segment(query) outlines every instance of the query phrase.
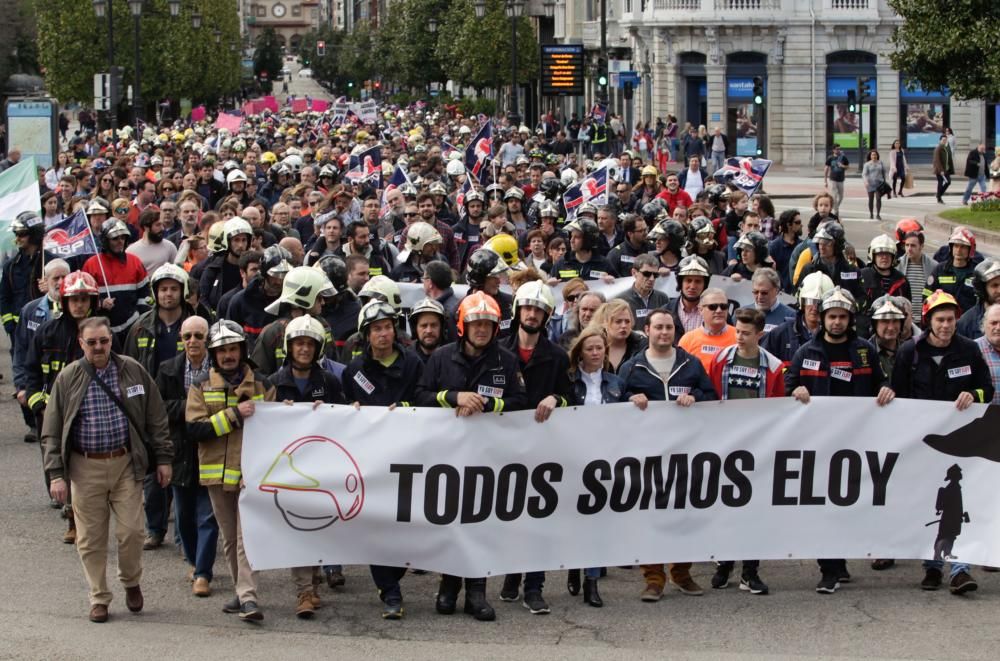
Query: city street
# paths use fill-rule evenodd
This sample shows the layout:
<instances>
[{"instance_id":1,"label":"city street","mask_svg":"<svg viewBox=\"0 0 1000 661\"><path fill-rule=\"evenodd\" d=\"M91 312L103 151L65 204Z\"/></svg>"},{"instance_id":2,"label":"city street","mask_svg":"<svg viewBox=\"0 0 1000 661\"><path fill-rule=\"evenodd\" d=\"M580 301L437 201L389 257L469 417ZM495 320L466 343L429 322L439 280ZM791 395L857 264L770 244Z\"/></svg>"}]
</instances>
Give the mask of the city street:
<instances>
[{"instance_id":1,"label":"city street","mask_svg":"<svg viewBox=\"0 0 1000 661\"><path fill-rule=\"evenodd\" d=\"M11 397L8 352L3 350L0 461L5 468L0 497L0 587L4 598L0 610L0 658L29 659L157 658L190 659L300 658L318 652L327 658L487 659L491 658L612 659L658 658L703 659L845 658L919 658L992 659L997 639L995 624L1000 602L1000 575L974 570L981 590L964 598L918 590L922 570L916 561L903 562L887 572L871 572L865 559L848 563L855 580L831 596L814 593L819 571L811 561L764 562L760 571L773 594L757 597L732 587L692 598L670 589L660 603L643 603L638 598L643 585L638 569L611 568L600 584L606 607L594 610L566 593L564 572L549 572L546 594L553 611L549 616L533 616L519 604L499 601L500 579L490 579L489 593L499 616L495 623L478 623L466 615L440 616L434 612L435 575L408 575L403 582L406 617L401 623L380 620L380 605L366 567L347 567L347 586L334 592L323 585L324 607L311 622L294 617L294 591L287 571L268 572L261 577L260 598L267 617L259 627L220 612L233 589L219 556L213 596L201 600L191 595L186 566L171 543L145 554L145 610L139 616L128 613L112 567L110 578L115 593L109 624L88 623L86 587L76 550L60 542L65 525L43 492L38 445L23 443L21 418ZM700 562L692 574L707 589L712 567Z\"/></svg>"}]
</instances>

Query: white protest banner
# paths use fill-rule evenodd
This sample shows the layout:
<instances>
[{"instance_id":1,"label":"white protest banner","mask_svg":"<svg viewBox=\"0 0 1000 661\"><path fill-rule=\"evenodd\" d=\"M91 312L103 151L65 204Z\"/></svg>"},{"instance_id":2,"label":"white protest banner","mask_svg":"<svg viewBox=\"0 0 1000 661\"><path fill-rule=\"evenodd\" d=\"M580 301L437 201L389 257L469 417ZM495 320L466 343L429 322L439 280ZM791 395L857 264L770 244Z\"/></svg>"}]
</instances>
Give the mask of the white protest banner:
<instances>
[{"instance_id":1,"label":"white protest banner","mask_svg":"<svg viewBox=\"0 0 1000 661\"><path fill-rule=\"evenodd\" d=\"M533 570L718 559L931 558L936 554L973 564L1000 565L1000 517L995 486L1000 478L1000 407L974 406L962 413L950 402L898 400L881 409L872 398L815 398L807 405L785 398L760 401L705 402L686 409L671 402L653 402L645 412L628 403L556 410L546 423L535 423L532 411L457 418L452 410L337 406L311 410L311 405L261 404L246 424L242 460L245 487L240 503L245 548L252 567L262 569L341 563L413 567L475 577Z\"/></svg>"},{"instance_id":2,"label":"white protest banner","mask_svg":"<svg viewBox=\"0 0 1000 661\"><path fill-rule=\"evenodd\" d=\"M354 111L359 117L364 124L375 124L378 120L378 115L377 104L375 100L368 100L357 104L352 104L354 107Z\"/></svg>"},{"instance_id":3,"label":"white protest banner","mask_svg":"<svg viewBox=\"0 0 1000 661\"><path fill-rule=\"evenodd\" d=\"M333 104L333 121L335 122L344 120L347 116L350 105L348 102L338 101Z\"/></svg>"},{"instance_id":4,"label":"white protest banner","mask_svg":"<svg viewBox=\"0 0 1000 661\"><path fill-rule=\"evenodd\" d=\"M712 276L709 286L723 289L729 299L737 301L740 306L752 306L754 302L751 283L747 280L737 281L725 276ZM607 301L625 294L633 286L634 278L630 276L616 279L610 284L598 279L586 282L589 290L602 293ZM422 284L408 283L399 283L403 308L409 309L426 296ZM654 288L673 298L678 297L675 274L671 273L656 280ZM559 283L551 287L556 301L556 310L562 310L562 289L565 283ZM463 298L469 289L466 285L456 284L452 287L457 298ZM783 293L779 295L779 301L789 304L794 303L794 298ZM501 289L509 293L513 293L508 285L501 285Z\"/></svg>"}]
</instances>

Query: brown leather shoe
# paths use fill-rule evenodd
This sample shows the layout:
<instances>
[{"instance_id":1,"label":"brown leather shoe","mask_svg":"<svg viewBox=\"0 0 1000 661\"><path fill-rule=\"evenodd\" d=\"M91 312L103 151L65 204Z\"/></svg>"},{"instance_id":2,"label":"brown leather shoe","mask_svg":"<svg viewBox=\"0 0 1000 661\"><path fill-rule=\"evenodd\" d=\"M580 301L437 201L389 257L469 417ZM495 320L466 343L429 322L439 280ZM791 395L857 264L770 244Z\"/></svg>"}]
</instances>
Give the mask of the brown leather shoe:
<instances>
[{"instance_id":1,"label":"brown leather shoe","mask_svg":"<svg viewBox=\"0 0 1000 661\"><path fill-rule=\"evenodd\" d=\"M95 604L91 606L89 614L89 621L96 623L103 623L108 621L108 606L104 604Z\"/></svg>"},{"instance_id":2,"label":"brown leather shoe","mask_svg":"<svg viewBox=\"0 0 1000 661\"><path fill-rule=\"evenodd\" d=\"M68 520L68 528L63 537L62 540L64 544L75 544L76 540L76 531L74 519L71 516Z\"/></svg>"},{"instance_id":3,"label":"brown leather shoe","mask_svg":"<svg viewBox=\"0 0 1000 661\"><path fill-rule=\"evenodd\" d=\"M207 597L211 595L211 589L209 581L203 577L198 577L194 579L192 591L195 596L200 597Z\"/></svg>"},{"instance_id":4,"label":"brown leather shoe","mask_svg":"<svg viewBox=\"0 0 1000 661\"><path fill-rule=\"evenodd\" d=\"M314 616L315 608L313 605L312 592L310 590L299 593L296 610L296 616L302 619L308 619Z\"/></svg>"},{"instance_id":5,"label":"brown leather shoe","mask_svg":"<svg viewBox=\"0 0 1000 661\"><path fill-rule=\"evenodd\" d=\"M137 585L133 587L126 587L126 593L125 597L128 610L134 613L139 612L142 610L144 603L142 592L140 586Z\"/></svg>"}]
</instances>

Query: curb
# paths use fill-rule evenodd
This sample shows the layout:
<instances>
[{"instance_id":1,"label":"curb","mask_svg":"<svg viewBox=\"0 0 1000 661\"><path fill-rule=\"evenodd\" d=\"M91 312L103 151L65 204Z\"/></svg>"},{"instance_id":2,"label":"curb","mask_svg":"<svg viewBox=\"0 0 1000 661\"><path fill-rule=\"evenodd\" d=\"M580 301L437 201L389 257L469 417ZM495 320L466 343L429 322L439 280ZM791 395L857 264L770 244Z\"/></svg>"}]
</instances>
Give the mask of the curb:
<instances>
[{"instance_id":1,"label":"curb","mask_svg":"<svg viewBox=\"0 0 1000 661\"><path fill-rule=\"evenodd\" d=\"M945 233L950 234L953 229L961 224L946 219L934 213L924 215L924 225ZM993 231L977 227L970 227L977 239L977 245L981 243L986 244L995 249L1000 249L1000 233Z\"/></svg>"}]
</instances>

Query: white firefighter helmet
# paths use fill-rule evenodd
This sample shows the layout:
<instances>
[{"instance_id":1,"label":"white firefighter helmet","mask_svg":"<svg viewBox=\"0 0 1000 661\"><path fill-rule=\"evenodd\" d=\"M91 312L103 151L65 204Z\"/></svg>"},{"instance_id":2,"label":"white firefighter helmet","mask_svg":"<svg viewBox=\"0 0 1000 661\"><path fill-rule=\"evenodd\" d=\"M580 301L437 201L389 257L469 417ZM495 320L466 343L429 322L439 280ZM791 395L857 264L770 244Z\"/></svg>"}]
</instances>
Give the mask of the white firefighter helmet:
<instances>
[{"instance_id":1,"label":"white firefighter helmet","mask_svg":"<svg viewBox=\"0 0 1000 661\"><path fill-rule=\"evenodd\" d=\"M285 327L283 345L286 358L291 356L291 343L295 338L308 337L316 342L316 352L313 359L318 365L323 362L326 340L326 330L321 322L308 314L290 320Z\"/></svg>"}]
</instances>

